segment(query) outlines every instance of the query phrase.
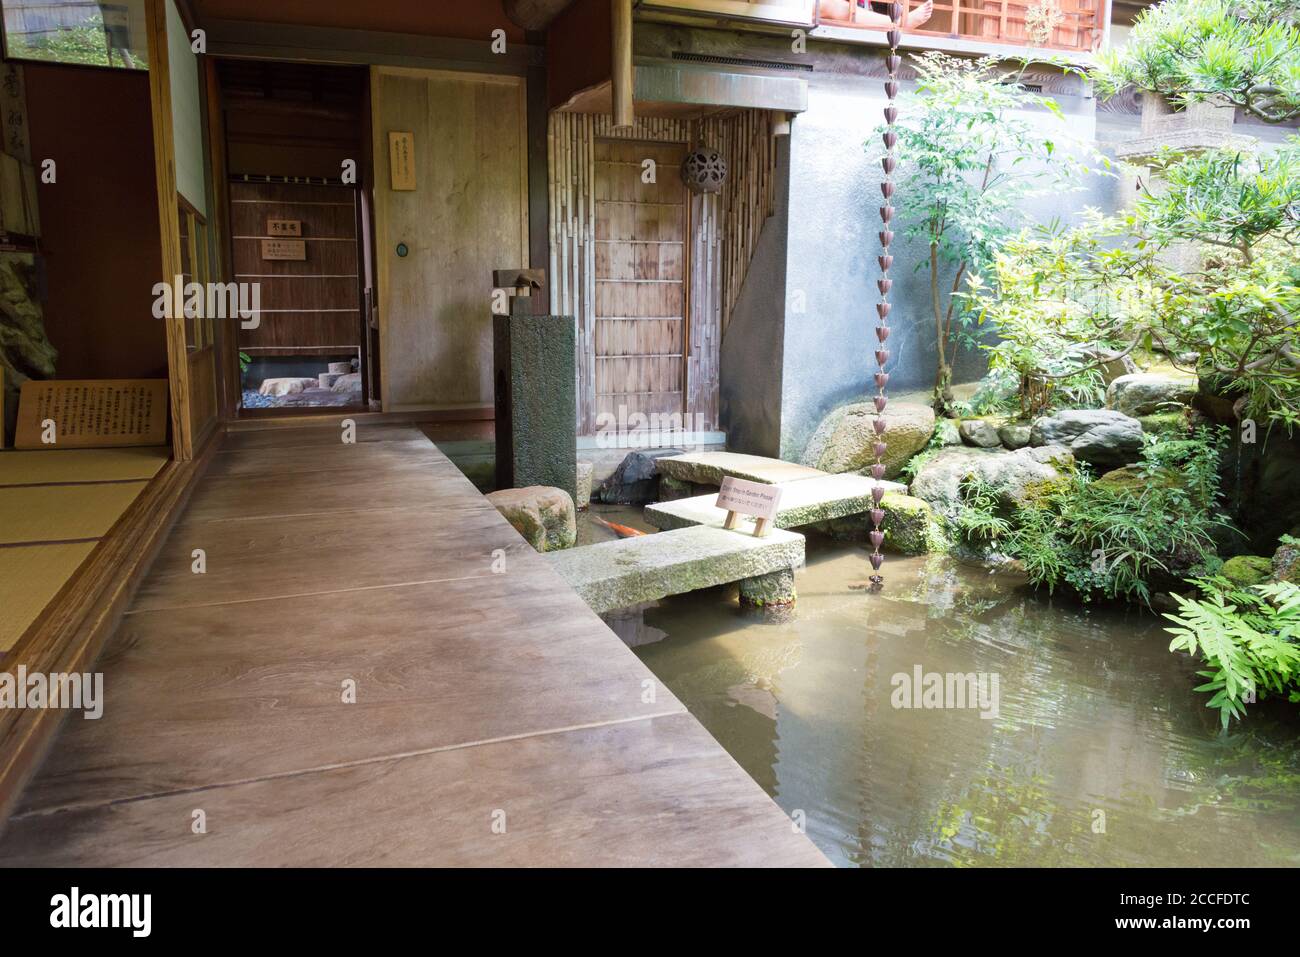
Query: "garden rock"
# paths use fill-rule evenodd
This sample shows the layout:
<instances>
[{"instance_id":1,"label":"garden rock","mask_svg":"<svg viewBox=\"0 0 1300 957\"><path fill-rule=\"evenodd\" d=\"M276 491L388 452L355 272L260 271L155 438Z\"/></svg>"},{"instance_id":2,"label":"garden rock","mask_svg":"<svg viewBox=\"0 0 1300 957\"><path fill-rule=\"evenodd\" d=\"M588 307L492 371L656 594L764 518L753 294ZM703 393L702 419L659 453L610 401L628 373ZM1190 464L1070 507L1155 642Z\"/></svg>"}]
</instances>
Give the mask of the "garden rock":
<instances>
[{"instance_id":1,"label":"garden rock","mask_svg":"<svg viewBox=\"0 0 1300 957\"><path fill-rule=\"evenodd\" d=\"M629 453L596 495L602 502L612 504L644 504L657 499L659 474L657 459L685 454L682 448L636 450Z\"/></svg>"},{"instance_id":2,"label":"garden rock","mask_svg":"<svg viewBox=\"0 0 1300 957\"><path fill-rule=\"evenodd\" d=\"M985 419L963 419L958 426L958 430L962 439L966 444L981 448L994 448L1001 445L1002 441L995 426Z\"/></svg>"},{"instance_id":3,"label":"garden rock","mask_svg":"<svg viewBox=\"0 0 1300 957\"><path fill-rule=\"evenodd\" d=\"M1040 446L1011 451L999 449L952 448L940 450L921 467L911 485L911 495L927 502L942 515L954 516L959 508L961 482L970 475L998 489L1000 498L1007 504L1017 504L1029 497L1033 489L1047 483L1059 482L1063 477L1062 471L1073 465L1073 457L1068 449L1058 446Z\"/></svg>"},{"instance_id":4,"label":"garden rock","mask_svg":"<svg viewBox=\"0 0 1300 957\"><path fill-rule=\"evenodd\" d=\"M1272 558L1270 576L1273 581L1286 581L1300 586L1300 546L1295 545L1283 544L1275 552Z\"/></svg>"},{"instance_id":5,"label":"garden rock","mask_svg":"<svg viewBox=\"0 0 1300 957\"><path fill-rule=\"evenodd\" d=\"M585 509L589 506L591 497L594 468L593 462L578 462L576 468L576 497L575 504L578 509Z\"/></svg>"},{"instance_id":6,"label":"garden rock","mask_svg":"<svg viewBox=\"0 0 1300 957\"><path fill-rule=\"evenodd\" d=\"M1123 376L1139 372L1139 367L1130 355L1123 355L1111 358L1109 353L1097 351L1089 354L1088 359L1093 362L1100 362L1098 369L1106 385Z\"/></svg>"},{"instance_id":7,"label":"garden rock","mask_svg":"<svg viewBox=\"0 0 1300 957\"><path fill-rule=\"evenodd\" d=\"M874 405L868 402L845 405L834 410L824 418L807 446L802 458L803 464L831 473L865 471L876 461L873 449L876 439L872 423L876 416ZM910 458L925 448L936 428L936 418L932 407L918 403L894 402L887 406L883 416L888 428L885 437L886 451L882 460L885 466L884 476L888 479L896 477Z\"/></svg>"},{"instance_id":8,"label":"garden rock","mask_svg":"<svg viewBox=\"0 0 1300 957\"><path fill-rule=\"evenodd\" d=\"M952 419L943 418L938 420L935 431L937 438L936 444L941 447L956 446L963 444L957 424Z\"/></svg>"},{"instance_id":9,"label":"garden rock","mask_svg":"<svg viewBox=\"0 0 1300 957\"><path fill-rule=\"evenodd\" d=\"M1197 393L1198 385L1196 376L1170 373L1137 373L1120 376L1108 385L1106 403L1109 408L1133 417L1173 411L1189 404Z\"/></svg>"},{"instance_id":10,"label":"garden rock","mask_svg":"<svg viewBox=\"0 0 1300 957\"><path fill-rule=\"evenodd\" d=\"M883 551L906 555L917 555L946 551L947 543L942 521L929 504L921 499L896 492L887 492L882 500L881 508L885 510ZM843 517L813 525L813 529L838 541L867 543L872 526L868 515L862 514Z\"/></svg>"},{"instance_id":11,"label":"garden rock","mask_svg":"<svg viewBox=\"0 0 1300 957\"><path fill-rule=\"evenodd\" d=\"M574 500L562 489L545 486L531 486L519 489L505 489L487 494L487 499L536 551L545 552L567 549L574 545L577 536Z\"/></svg>"},{"instance_id":12,"label":"garden rock","mask_svg":"<svg viewBox=\"0 0 1300 957\"><path fill-rule=\"evenodd\" d=\"M1006 448L1014 451L1029 445L1031 437L1031 426L1027 423L1009 423L1001 426L996 430L1002 445Z\"/></svg>"},{"instance_id":13,"label":"garden rock","mask_svg":"<svg viewBox=\"0 0 1300 957\"><path fill-rule=\"evenodd\" d=\"M1155 435L1174 435L1187 432L1189 423L1183 412L1166 412L1137 417L1145 433Z\"/></svg>"},{"instance_id":14,"label":"garden rock","mask_svg":"<svg viewBox=\"0 0 1300 957\"><path fill-rule=\"evenodd\" d=\"M1258 556L1243 555L1230 558L1224 562L1221 571L1222 576L1238 586L1246 587L1262 583L1268 580L1272 572L1272 564L1269 558Z\"/></svg>"},{"instance_id":15,"label":"garden rock","mask_svg":"<svg viewBox=\"0 0 1300 957\"><path fill-rule=\"evenodd\" d=\"M1102 468L1110 469L1135 461L1139 458L1143 445L1143 431L1141 423L1134 418L1114 410L1065 410L1049 416L1040 417L1033 422L1030 441L1032 446L1066 446L1076 458Z\"/></svg>"}]
</instances>

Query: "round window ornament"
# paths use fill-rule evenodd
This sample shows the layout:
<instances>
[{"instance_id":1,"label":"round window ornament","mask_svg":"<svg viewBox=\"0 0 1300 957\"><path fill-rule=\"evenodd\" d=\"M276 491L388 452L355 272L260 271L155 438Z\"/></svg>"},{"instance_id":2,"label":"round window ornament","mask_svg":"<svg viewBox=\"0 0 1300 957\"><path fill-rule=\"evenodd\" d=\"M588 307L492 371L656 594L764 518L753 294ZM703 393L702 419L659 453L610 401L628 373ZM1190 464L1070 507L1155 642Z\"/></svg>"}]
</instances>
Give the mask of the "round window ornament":
<instances>
[{"instance_id":1,"label":"round window ornament","mask_svg":"<svg viewBox=\"0 0 1300 957\"><path fill-rule=\"evenodd\" d=\"M727 165L719 150L709 147L699 147L688 154L681 166L682 179L686 186L694 193L706 194L720 192L727 175Z\"/></svg>"}]
</instances>

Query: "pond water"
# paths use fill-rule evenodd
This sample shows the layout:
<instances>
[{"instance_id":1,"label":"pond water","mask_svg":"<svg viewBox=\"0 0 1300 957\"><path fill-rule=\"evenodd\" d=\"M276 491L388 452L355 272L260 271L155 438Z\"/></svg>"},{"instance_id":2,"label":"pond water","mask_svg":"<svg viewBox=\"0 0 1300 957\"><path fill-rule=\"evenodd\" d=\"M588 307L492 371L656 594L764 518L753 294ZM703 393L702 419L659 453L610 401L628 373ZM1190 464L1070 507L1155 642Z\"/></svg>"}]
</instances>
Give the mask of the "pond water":
<instances>
[{"instance_id":1,"label":"pond water","mask_svg":"<svg viewBox=\"0 0 1300 957\"><path fill-rule=\"evenodd\" d=\"M789 815L802 812L809 835L835 864L849 866L1239 866L1300 864L1300 728L1293 705L1264 703L1224 736L1187 656L1170 654L1162 618L1140 611L1086 606L1033 593L1015 576L939 558L888 558L881 593L853 589L869 574L865 550L809 537L808 566L797 575L798 604L785 619L739 609L733 586L678 597L610 622L654 672ZM918 665L923 673L996 675L998 692L971 707L895 708L900 683L912 687ZM635 510L606 510L609 520L636 525ZM598 526L585 540L605 537Z\"/></svg>"}]
</instances>

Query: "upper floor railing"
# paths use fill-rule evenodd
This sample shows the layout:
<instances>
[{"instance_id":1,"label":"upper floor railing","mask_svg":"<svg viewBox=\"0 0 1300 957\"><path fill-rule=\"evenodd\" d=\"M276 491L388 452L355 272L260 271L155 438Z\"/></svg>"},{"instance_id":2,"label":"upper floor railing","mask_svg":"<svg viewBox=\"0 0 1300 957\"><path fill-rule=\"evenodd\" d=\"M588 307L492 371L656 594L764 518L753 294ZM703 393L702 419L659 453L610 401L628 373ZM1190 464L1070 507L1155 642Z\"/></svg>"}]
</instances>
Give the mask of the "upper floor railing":
<instances>
[{"instance_id":1,"label":"upper floor railing","mask_svg":"<svg viewBox=\"0 0 1300 957\"><path fill-rule=\"evenodd\" d=\"M1069 51L1090 51L1099 47L1103 34L1104 0L951 0L935 2L930 17L923 22L915 22L923 16L924 0L905 0L906 14L904 33ZM887 28L887 5L866 0L819 0L816 11L817 25L882 30Z\"/></svg>"},{"instance_id":2,"label":"upper floor railing","mask_svg":"<svg viewBox=\"0 0 1300 957\"><path fill-rule=\"evenodd\" d=\"M1099 48L1104 38L1109 7L1108 0L936 0L926 22L919 22L926 0L903 0L908 12L903 34L982 44L1001 44L1086 54ZM870 0L645 0L640 9L707 14L739 20L832 28L838 37L852 36L852 31L882 31L888 27L887 3Z\"/></svg>"}]
</instances>

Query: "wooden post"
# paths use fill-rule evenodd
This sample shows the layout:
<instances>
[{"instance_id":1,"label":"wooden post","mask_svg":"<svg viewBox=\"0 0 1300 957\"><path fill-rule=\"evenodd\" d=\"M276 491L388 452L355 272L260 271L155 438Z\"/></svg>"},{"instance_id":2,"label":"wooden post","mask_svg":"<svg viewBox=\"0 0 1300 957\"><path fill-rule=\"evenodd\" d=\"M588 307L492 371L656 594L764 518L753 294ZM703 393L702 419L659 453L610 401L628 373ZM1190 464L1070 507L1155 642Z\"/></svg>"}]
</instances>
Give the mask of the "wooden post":
<instances>
[{"instance_id":1,"label":"wooden post","mask_svg":"<svg viewBox=\"0 0 1300 957\"><path fill-rule=\"evenodd\" d=\"M612 0L612 42L611 46L612 102L612 125L616 131L630 131L634 124L632 41L632 0Z\"/></svg>"},{"instance_id":2,"label":"wooden post","mask_svg":"<svg viewBox=\"0 0 1300 957\"><path fill-rule=\"evenodd\" d=\"M155 165L161 244L161 280L169 284L182 273L182 260L180 244L167 35L167 0L146 0L147 43ZM189 371L184 314L165 319L174 458L178 461L191 461L194 452L189 410L190 402Z\"/></svg>"}]
</instances>

